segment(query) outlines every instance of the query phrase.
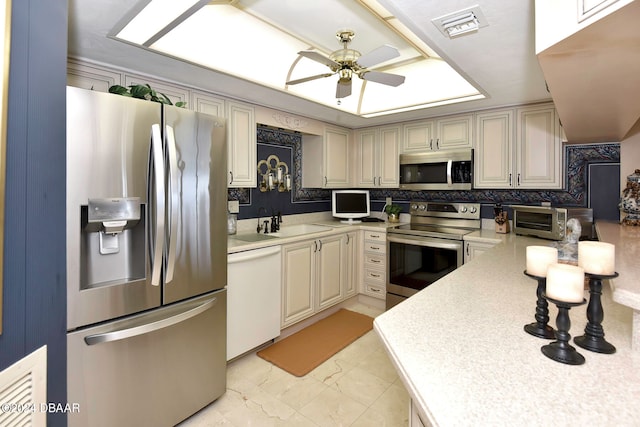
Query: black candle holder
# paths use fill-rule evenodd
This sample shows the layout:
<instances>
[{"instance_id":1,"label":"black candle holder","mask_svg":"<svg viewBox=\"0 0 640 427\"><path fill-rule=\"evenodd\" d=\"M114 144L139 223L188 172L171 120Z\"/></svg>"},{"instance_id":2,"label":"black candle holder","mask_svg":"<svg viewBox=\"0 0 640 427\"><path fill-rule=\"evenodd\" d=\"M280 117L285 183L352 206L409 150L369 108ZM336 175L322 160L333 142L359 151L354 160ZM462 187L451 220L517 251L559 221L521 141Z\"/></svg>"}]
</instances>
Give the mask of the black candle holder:
<instances>
[{"instance_id":1,"label":"black candle holder","mask_svg":"<svg viewBox=\"0 0 640 427\"><path fill-rule=\"evenodd\" d=\"M601 300L602 288L602 280L618 277L618 272L611 275L601 275L585 273L589 280L589 290L590 296L587 308L587 316L588 322L585 328L585 334L574 338L575 344L587 350L600 353L608 354L612 354L616 352L616 347L604 339L604 331L601 324L604 316Z\"/></svg>"},{"instance_id":2,"label":"black candle holder","mask_svg":"<svg viewBox=\"0 0 640 427\"><path fill-rule=\"evenodd\" d=\"M534 336L545 339L555 339L555 332L553 328L548 325L549 317L548 304L547 300L542 297L542 293L546 291L546 278L529 274L525 269L524 274L527 276L537 280L538 284L536 292L537 297L535 318L536 322L525 325L524 330L528 333Z\"/></svg>"},{"instance_id":3,"label":"black candle holder","mask_svg":"<svg viewBox=\"0 0 640 427\"><path fill-rule=\"evenodd\" d=\"M583 356L577 352L575 348L569 344L570 336L569 331L571 323L568 312L571 307L578 306L586 303L586 298L581 302L574 303L556 300L548 297L543 293L542 297L547 300L555 304L558 308L558 314L556 320L556 341L541 347L542 353L551 359L563 363L573 365L579 365L584 364L585 360Z\"/></svg>"}]
</instances>

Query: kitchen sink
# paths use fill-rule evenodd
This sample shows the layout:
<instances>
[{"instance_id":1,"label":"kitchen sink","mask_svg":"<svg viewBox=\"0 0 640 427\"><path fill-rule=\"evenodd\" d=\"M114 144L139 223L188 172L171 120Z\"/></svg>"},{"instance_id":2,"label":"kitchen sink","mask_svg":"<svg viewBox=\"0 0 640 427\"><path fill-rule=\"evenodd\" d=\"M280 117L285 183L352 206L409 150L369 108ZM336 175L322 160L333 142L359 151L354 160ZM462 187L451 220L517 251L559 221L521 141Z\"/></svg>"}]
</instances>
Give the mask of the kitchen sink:
<instances>
[{"instance_id":1,"label":"kitchen sink","mask_svg":"<svg viewBox=\"0 0 640 427\"><path fill-rule=\"evenodd\" d=\"M332 229L332 227L313 224L298 224L294 225L286 226L281 227L279 231L269 235L280 237L289 237L319 232L328 231Z\"/></svg>"},{"instance_id":2,"label":"kitchen sink","mask_svg":"<svg viewBox=\"0 0 640 427\"><path fill-rule=\"evenodd\" d=\"M268 240L276 239L280 236L277 236L273 234L260 234L257 233L253 234L248 234L234 235L233 237L234 239L243 241L248 242L256 242Z\"/></svg>"},{"instance_id":3,"label":"kitchen sink","mask_svg":"<svg viewBox=\"0 0 640 427\"><path fill-rule=\"evenodd\" d=\"M313 224L295 224L297 225L283 226L278 232L263 234L265 233L256 233L240 234L232 236L234 239L249 242L257 242L281 238L303 235L331 230L333 227Z\"/></svg>"}]
</instances>

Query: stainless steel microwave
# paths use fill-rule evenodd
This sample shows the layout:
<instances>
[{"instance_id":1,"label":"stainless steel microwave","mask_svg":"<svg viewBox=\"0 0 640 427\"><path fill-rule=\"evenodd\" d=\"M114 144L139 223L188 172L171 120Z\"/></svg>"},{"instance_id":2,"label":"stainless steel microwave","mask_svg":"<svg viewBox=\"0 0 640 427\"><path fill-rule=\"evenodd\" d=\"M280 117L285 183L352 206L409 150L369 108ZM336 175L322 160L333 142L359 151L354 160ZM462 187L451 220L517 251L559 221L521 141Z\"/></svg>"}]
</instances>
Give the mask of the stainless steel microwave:
<instances>
[{"instance_id":1,"label":"stainless steel microwave","mask_svg":"<svg viewBox=\"0 0 640 427\"><path fill-rule=\"evenodd\" d=\"M464 150L449 150L401 154L399 158L400 168L400 188L411 190L471 190L473 181L473 148Z\"/></svg>"},{"instance_id":2,"label":"stainless steel microwave","mask_svg":"<svg viewBox=\"0 0 640 427\"><path fill-rule=\"evenodd\" d=\"M512 206L513 214L513 228L515 233L521 235L528 235L553 240L563 240L566 233L567 213L567 209L542 206L517 206Z\"/></svg>"}]
</instances>

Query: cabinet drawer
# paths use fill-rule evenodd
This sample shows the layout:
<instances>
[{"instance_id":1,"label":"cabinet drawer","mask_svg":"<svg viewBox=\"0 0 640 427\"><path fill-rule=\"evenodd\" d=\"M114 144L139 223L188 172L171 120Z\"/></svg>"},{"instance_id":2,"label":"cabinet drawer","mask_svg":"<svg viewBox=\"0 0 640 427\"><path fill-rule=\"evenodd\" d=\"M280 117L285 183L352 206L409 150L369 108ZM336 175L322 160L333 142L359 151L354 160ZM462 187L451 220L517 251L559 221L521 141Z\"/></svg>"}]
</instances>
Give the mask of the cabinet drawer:
<instances>
[{"instance_id":1,"label":"cabinet drawer","mask_svg":"<svg viewBox=\"0 0 640 427\"><path fill-rule=\"evenodd\" d=\"M365 241L384 242L386 242L386 233L384 232L369 231L365 231L364 237Z\"/></svg>"},{"instance_id":2,"label":"cabinet drawer","mask_svg":"<svg viewBox=\"0 0 640 427\"><path fill-rule=\"evenodd\" d=\"M386 265L386 260L384 256L369 253L365 253L364 258L364 266L368 268L377 268L384 269Z\"/></svg>"},{"instance_id":3,"label":"cabinet drawer","mask_svg":"<svg viewBox=\"0 0 640 427\"><path fill-rule=\"evenodd\" d=\"M386 294L385 289L384 287L367 284L365 284L365 293L372 296L379 298L384 299L386 298Z\"/></svg>"},{"instance_id":4,"label":"cabinet drawer","mask_svg":"<svg viewBox=\"0 0 640 427\"><path fill-rule=\"evenodd\" d=\"M386 243L380 243L365 241L364 248L365 253L369 252L370 253L385 254L386 252Z\"/></svg>"},{"instance_id":5,"label":"cabinet drawer","mask_svg":"<svg viewBox=\"0 0 640 427\"><path fill-rule=\"evenodd\" d=\"M382 271L373 269L365 268L364 271L364 282L367 283L379 285L384 286L385 284L385 273Z\"/></svg>"}]
</instances>

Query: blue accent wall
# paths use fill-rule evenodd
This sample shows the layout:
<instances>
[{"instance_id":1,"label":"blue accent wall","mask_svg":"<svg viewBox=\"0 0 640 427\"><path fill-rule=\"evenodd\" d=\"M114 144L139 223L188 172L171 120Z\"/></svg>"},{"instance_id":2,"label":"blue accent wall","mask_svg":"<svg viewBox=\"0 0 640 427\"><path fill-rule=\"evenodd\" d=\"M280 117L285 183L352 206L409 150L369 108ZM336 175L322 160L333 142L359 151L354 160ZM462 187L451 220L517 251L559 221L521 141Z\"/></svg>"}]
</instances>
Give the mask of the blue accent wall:
<instances>
[{"instance_id":1,"label":"blue accent wall","mask_svg":"<svg viewBox=\"0 0 640 427\"><path fill-rule=\"evenodd\" d=\"M66 109L65 104L67 37L67 0L12 0L10 73L9 79L6 166L6 204L4 245L3 332L0 336L0 371L43 345L48 345L47 398L49 402L66 403L66 351L65 170ZM66 416L62 414L47 414L48 426L66 426Z\"/></svg>"}]
</instances>

